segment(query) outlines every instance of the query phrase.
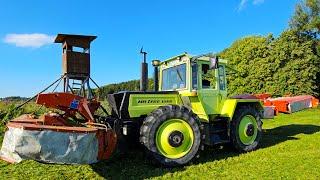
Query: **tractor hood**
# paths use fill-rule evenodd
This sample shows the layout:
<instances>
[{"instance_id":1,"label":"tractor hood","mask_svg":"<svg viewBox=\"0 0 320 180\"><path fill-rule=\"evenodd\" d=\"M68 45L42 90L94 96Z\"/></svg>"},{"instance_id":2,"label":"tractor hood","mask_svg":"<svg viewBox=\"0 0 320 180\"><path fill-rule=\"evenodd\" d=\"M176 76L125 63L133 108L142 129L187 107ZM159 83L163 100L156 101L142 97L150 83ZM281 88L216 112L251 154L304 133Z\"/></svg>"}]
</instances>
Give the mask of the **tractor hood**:
<instances>
[{"instance_id":1,"label":"tractor hood","mask_svg":"<svg viewBox=\"0 0 320 180\"><path fill-rule=\"evenodd\" d=\"M177 91L152 91L148 92L134 91L124 91L116 93L109 94L107 98L108 102L112 109L112 116L119 119L127 119L140 117L146 115L159 106L163 105L172 104L178 104L181 102L180 97Z\"/></svg>"}]
</instances>

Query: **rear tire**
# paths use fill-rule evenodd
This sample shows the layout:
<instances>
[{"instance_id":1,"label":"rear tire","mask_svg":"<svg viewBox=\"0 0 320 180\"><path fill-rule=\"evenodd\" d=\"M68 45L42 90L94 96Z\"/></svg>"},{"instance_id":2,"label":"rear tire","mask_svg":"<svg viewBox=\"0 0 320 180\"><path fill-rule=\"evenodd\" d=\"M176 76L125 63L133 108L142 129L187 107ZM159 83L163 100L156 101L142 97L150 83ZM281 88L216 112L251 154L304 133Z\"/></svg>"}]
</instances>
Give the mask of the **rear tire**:
<instances>
[{"instance_id":1,"label":"rear tire","mask_svg":"<svg viewBox=\"0 0 320 180\"><path fill-rule=\"evenodd\" d=\"M252 151L256 149L262 136L262 124L260 116L258 110L249 106L239 106L241 107L237 108L234 114L234 117L231 123L230 132L231 140L233 147L239 151L240 152L247 152Z\"/></svg>"},{"instance_id":2,"label":"rear tire","mask_svg":"<svg viewBox=\"0 0 320 180\"><path fill-rule=\"evenodd\" d=\"M200 146L201 140L201 135L199 125L200 122L197 116L189 109L183 106L171 105L163 106L153 111L150 115L146 117L141 127L140 132L140 141L145 148L148 156L155 162L162 165L171 167L176 166L184 165L192 161L194 157L196 157Z\"/></svg>"}]
</instances>

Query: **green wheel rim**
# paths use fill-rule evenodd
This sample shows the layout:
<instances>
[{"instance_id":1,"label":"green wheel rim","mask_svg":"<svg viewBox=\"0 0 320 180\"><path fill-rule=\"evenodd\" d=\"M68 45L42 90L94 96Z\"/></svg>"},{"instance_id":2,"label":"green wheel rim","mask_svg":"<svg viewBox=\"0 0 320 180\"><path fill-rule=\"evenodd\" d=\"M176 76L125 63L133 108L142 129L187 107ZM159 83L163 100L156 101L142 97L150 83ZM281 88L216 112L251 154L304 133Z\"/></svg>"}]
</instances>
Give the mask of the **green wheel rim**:
<instances>
[{"instance_id":1,"label":"green wheel rim","mask_svg":"<svg viewBox=\"0 0 320 180\"><path fill-rule=\"evenodd\" d=\"M243 144L247 145L251 145L255 140L257 136L258 130L257 126L257 122L255 118L251 115L247 115L243 117L240 122L238 131L240 140ZM252 135L248 134L248 128L251 128L249 127L253 127L252 130L253 130Z\"/></svg>"},{"instance_id":2,"label":"green wheel rim","mask_svg":"<svg viewBox=\"0 0 320 180\"><path fill-rule=\"evenodd\" d=\"M183 120L179 119L169 119L162 123L158 129L156 135L156 145L159 152L164 156L169 158L174 159L180 158L187 154L191 149L194 141L194 135L193 131L191 127L188 123ZM181 141L181 145L174 147L169 143L169 135L175 132L178 132L183 135L183 140Z\"/></svg>"}]
</instances>

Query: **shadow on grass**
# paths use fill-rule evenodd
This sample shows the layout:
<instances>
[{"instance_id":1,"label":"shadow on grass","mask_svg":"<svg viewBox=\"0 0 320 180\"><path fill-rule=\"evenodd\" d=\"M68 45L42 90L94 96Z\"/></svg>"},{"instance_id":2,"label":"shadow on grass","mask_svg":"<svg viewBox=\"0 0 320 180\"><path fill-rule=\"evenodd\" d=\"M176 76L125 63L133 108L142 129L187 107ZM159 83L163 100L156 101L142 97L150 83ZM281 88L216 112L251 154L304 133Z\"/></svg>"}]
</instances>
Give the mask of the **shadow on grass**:
<instances>
[{"instance_id":1,"label":"shadow on grass","mask_svg":"<svg viewBox=\"0 0 320 180\"><path fill-rule=\"evenodd\" d=\"M104 161L92 165L92 169L96 172L103 177L107 178L116 179L141 179L154 177L161 176L167 173L171 173L185 170L185 167L170 168L166 168L156 167L150 164L142 152L141 148L134 148L127 153L122 154L118 154L108 161ZM264 130L263 137L260 144L260 148L266 148L280 143L289 140L295 140L299 139L293 136L300 134L313 134L320 131L320 126L312 125L287 125L285 126L277 127L272 129L268 129ZM228 146L221 148L208 148L202 153L200 158L193 162L193 164L199 164L228 158L229 157L237 156L240 155Z\"/></svg>"},{"instance_id":2,"label":"shadow on grass","mask_svg":"<svg viewBox=\"0 0 320 180\"><path fill-rule=\"evenodd\" d=\"M295 136L299 134L313 134L320 131L320 126L312 125L310 125L292 124L292 125L281 126L271 129L266 129L264 133L263 132L263 137L260 144L260 148L264 148L276 145L276 144L289 140L298 140L299 138L293 136Z\"/></svg>"}]
</instances>

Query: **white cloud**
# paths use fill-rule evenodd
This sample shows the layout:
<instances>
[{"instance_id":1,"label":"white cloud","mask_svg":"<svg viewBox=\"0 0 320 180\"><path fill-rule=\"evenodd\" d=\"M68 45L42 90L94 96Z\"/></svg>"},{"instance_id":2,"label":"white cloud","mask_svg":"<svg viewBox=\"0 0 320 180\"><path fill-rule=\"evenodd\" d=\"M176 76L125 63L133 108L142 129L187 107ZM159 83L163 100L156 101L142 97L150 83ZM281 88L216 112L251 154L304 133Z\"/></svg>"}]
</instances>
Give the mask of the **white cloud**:
<instances>
[{"instance_id":1,"label":"white cloud","mask_svg":"<svg viewBox=\"0 0 320 180\"><path fill-rule=\"evenodd\" d=\"M4 39L4 42L9 44L13 44L18 47L27 47L38 48L45 45L53 43L55 37L45 34L37 33L34 33L30 34L7 34Z\"/></svg>"},{"instance_id":2,"label":"white cloud","mask_svg":"<svg viewBox=\"0 0 320 180\"><path fill-rule=\"evenodd\" d=\"M249 2L252 2L253 5L256 5L264 3L265 0L241 0L239 6L238 7L238 11L240 11L244 9Z\"/></svg>"}]
</instances>

